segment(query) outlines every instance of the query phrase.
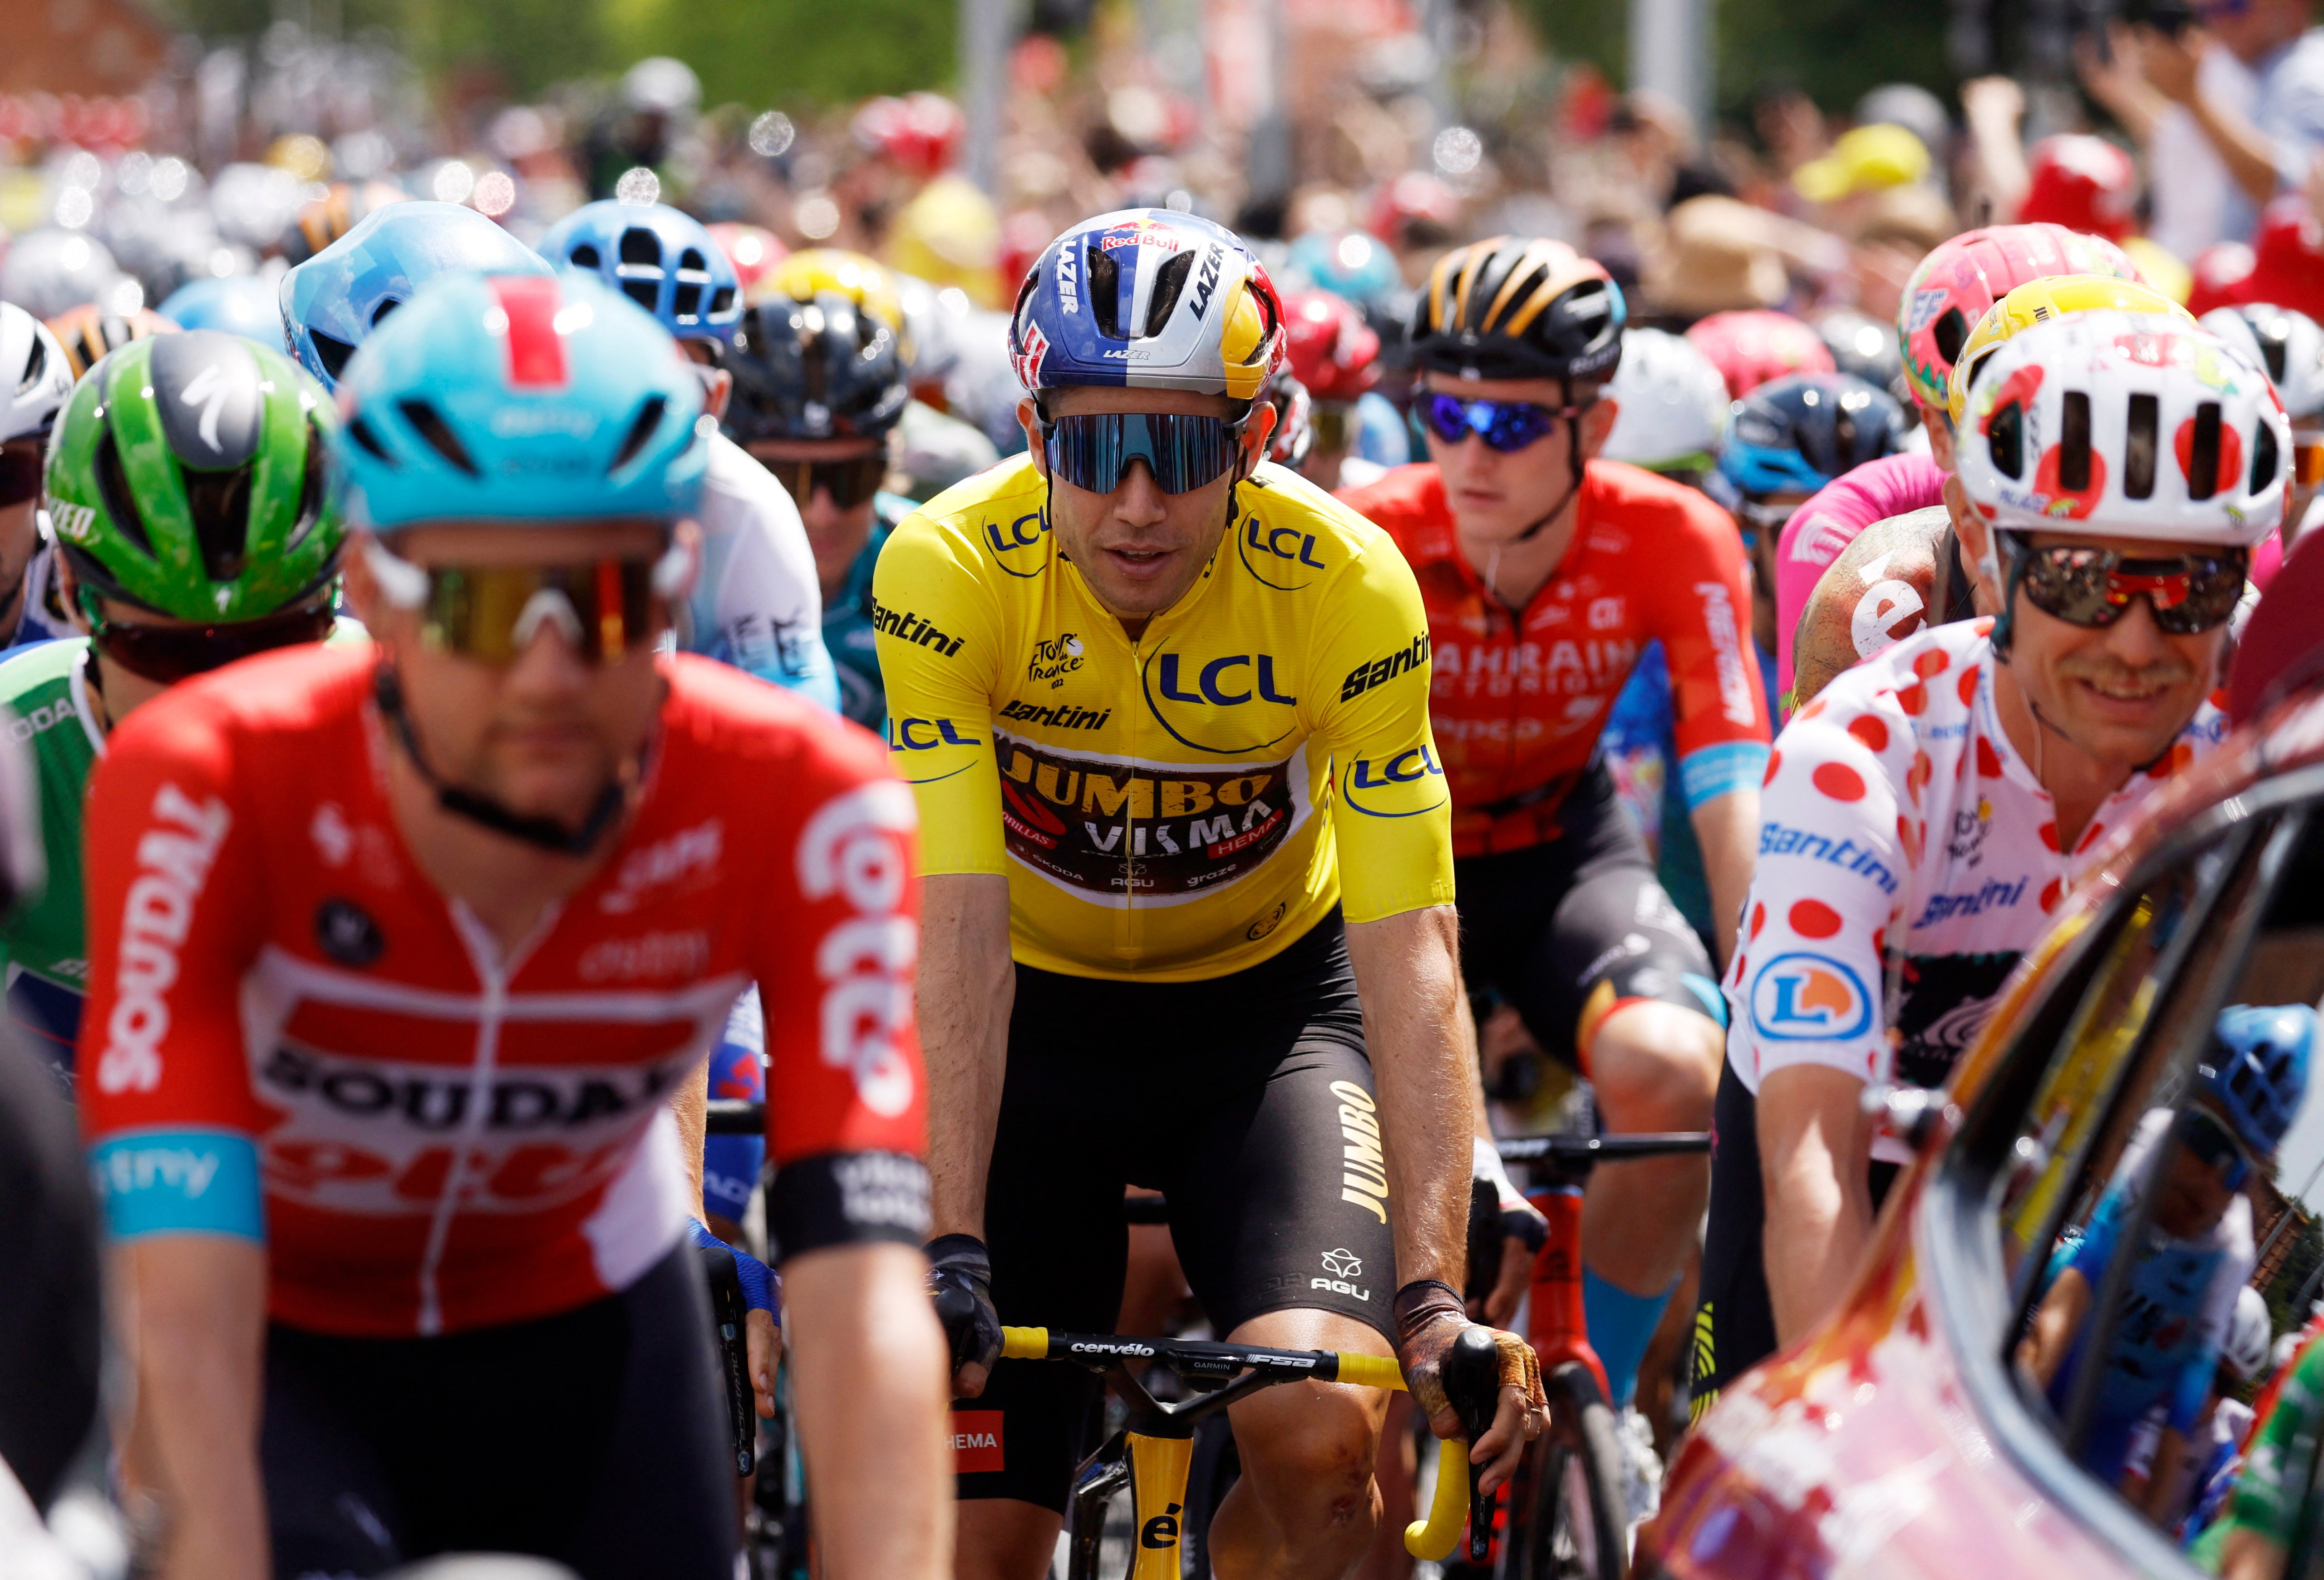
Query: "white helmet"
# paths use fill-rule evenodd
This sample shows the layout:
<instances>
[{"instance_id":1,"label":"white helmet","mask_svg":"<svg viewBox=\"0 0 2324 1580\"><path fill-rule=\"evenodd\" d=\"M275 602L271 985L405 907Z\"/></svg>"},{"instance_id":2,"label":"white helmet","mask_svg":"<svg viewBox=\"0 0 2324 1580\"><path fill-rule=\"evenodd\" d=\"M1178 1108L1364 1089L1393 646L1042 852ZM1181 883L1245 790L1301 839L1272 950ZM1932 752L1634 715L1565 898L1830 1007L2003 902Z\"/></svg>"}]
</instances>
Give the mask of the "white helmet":
<instances>
[{"instance_id":1,"label":"white helmet","mask_svg":"<svg viewBox=\"0 0 2324 1580\"><path fill-rule=\"evenodd\" d=\"M2264 1374L2270 1360L2273 1337L2272 1319L2264 1295L2247 1284L2239 1290L2227 1337L2219 1361L2238 1378L2247 1382Z\"/></svg>"},{"instance_id":2,"label":"white helmet","mask_svg":"<svg viewBox=\"0 0 2324 1580\"><path fill-rule=\"evenodd\" d=\"M76 377L64 350L47 327L25 310L12 303L0 303L0 442L32 436L45 436L73 391Z\"/></svg>"},{"instance_id":3,"label":"white helmet","mask_svg":"<svg viewBox=\"0 0 2324 1580\"><path fill-rule=\"evenodd\" d=\"M1957 473L1969 497L1994 528L2021 531L2074 531L2179 543L2250 547L2282 522L2290 458L2290 424L2264 370L2211 333L2171 318L2100 309L2031 325L2001 345L1975 369L1956 443ZM1998 581L1998 553L1989 549L1984 568Z\"/></svg>"},{"instance_id":4,"label":"white helmet","mask_svg":"<svg viewBox=\"0 0 2324 1580\"><path fill-rule=\"evenodd\" d=\"M1623 356L1608 393L1618 406L1617 419L1600 453L1603 457L1655 470L1688 469L1710 471L1731 404L1725 381L1709 357L1683 337L1652 328L1631 328L1624 336Z\"/></svg>"},{"instance_id":5,"label":"white helmet","mask_svg":"<svg viewBox=\"0 0 2324 1580\"><path fill-rule=\"evenodd\" d=\"M2301 311L2268 304L2246 304L2217 309L2202 316L2199 323L2263 367L2273 383L2288 415L2295 421L2324 418L2324 328Z\"/></svg>"},{"instance_id":6,"label":"white helmet","mask_svg":"<svg viewBox=\"0 0 2324 1580\"><path fill-rule=\"evenodd\" d=\"M32 231L17 239L0 259L0 301L12 302L44 320L76 307L102 300L124 276L106 244L82 232L51 226Z\"/></svg>"}]
</instances>

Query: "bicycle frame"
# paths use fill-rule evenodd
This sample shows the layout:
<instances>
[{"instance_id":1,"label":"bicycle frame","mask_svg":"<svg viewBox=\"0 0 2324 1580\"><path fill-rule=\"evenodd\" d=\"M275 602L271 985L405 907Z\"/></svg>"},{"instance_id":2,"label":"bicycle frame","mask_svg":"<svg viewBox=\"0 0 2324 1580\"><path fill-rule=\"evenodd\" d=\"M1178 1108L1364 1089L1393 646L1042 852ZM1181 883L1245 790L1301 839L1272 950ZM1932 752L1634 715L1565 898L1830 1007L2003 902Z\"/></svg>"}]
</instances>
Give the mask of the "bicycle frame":
<instances>
[{"instance_id":1,"label":"bicycle frame","mask_svg":"<svg viewBox=\"0 0 2324 1580\"><path fill-rule=\"evenodd\" d=\"M1405 1385L1398 1363L1389 1358L1345 1352L1277 1350L1215 1342L1054 1333L1045 1328L1004 1326L1002 1357L1074 1363L1102 1376L1128 1409L1128 1423L1077 1467L1069 1508L1068 1580L1094 1580L1105 1507L1125 1483L1131 1489L1134 1544L1130 1580L1179 1580L1181 1529L1195 1424L1268 1386L1306 1380L1400 1390ZM1472 1526L1472 1547L1491 1529L1490 1500L1474 1511L1466 1443L1451 1438L1440 1441L1436 1492L1428 1518L1407 1526L1405 1545L1416 1557L1441 1562L1457 1547L1465 1520ZM1176 1404L1156 1400L1128 1366L1131 1361L1157 1361L1205 1391Z\"/></svg>"}]
</instances>

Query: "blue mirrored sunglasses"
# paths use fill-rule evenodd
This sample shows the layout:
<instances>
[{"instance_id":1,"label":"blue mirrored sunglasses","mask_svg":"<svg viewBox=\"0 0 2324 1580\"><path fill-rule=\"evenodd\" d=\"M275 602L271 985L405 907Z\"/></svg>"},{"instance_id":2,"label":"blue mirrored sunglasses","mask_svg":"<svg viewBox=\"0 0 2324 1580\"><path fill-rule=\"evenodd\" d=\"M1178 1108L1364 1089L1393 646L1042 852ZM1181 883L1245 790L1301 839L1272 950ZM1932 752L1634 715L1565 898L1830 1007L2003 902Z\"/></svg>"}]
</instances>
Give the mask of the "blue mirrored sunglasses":
<instances>
[{"instance_id":1,"label":"blue mirrored sunglasses","mask_svg":"<svg viewBox=\"0 0 2324 1580\"><path fill-rule=\"evenodd\" d=\"M1426 395L1423 409L1430 428L1443 443L1459 444L1472 433L1483 439L1488 447L1501 453L1513 453L1529 447L1549 433L1558 420L1579 413L1580 406L1553 407L1524 401L1463 400L1449 393L1436 393Z\"/></svg>"},{"instance_id":2,"label":"blue mirrored sunglasses","mask_svg":"<svg viewBox=\"0 0 2324 1580\"><path fill-rule=\"evenodd\" d=\"M1144 460L1162 492L1174 495L1204 486L1226 471L1234 460L1249 416L1231 420L1214 416L1106 412L1065 416L1042 421L1041 428L1047 463L1055 475L1085 491L1108 494L1119 486L1132 461Z\"/></svg>"}]
</instances>

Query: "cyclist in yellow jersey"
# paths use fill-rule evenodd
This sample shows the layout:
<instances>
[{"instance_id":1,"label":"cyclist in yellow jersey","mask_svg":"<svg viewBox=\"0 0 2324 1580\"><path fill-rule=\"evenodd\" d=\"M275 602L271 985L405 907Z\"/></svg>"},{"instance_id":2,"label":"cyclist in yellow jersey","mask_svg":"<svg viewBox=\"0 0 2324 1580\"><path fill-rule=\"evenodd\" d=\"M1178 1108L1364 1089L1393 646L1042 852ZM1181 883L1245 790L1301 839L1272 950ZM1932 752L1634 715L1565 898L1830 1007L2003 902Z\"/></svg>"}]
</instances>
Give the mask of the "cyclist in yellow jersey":
<instances>
[{"instance_id":1,"label":"cyclist in yellow jersey","mask_svg":"<svg viewBox=\"0 0 2324 1580\"><path fill-rule=\"evenodd\" d=\"M1182 1265L1217 1331L1240 1342L1397 1354L1441 1434L1458 1431L1437 1368L1459 1332L1474 1110L1469 1030L1460 1018L1448 799L1427 725L1427 626L1413 576L1388 536L1287 470L1260 463L1274 412L1253 396L1280 346L1280 310L1264 272L1229 232L1191 216L1148 209L1090 219L1050 244L1020 291L1010 334L1031 452L942 494L898 526L873 582L892 753L920 798L926 882L918 1000L931 1086L935 1284L971 1297L977 1316L954 1331L961 1575L1035 1580L1049 1564L1094 1382L1064 1367L992 1367L1000 1320L1106 1331L1121 1299L1124 1185L1163 1188ZM1313 1383L1255 1394L1232 1412L1244 1475L1211 1525L1209 1554L1228 1580L1343 1574L1369 1545L1377 1498L1370 1479L1384 1395ZM1545 1418L1530 1349L1503 1334L1499 1413L1476 1447L1497 1485Z\"/></svg>"}]
</instances>

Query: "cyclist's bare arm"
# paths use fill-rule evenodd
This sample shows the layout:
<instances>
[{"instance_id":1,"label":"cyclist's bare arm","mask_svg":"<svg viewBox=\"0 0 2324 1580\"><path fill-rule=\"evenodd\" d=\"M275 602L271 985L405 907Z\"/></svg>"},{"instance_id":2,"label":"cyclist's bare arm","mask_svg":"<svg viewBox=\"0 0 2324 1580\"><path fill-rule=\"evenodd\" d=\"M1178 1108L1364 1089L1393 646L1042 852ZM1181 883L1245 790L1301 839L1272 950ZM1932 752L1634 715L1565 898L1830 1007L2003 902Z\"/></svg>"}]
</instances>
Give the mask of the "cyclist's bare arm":
<instances>
[{"instance_id":1,"label":"cyclist's bare arm","mask_svg":"<svg viewBox=\"0 0 2324 1580\"><path fill-rule=\"evenodd\" d=\"M1348 947L1358 985L1383 1128L1398 1284L1438 1279L1458 1290L1463 1284L1475 1103L1471 1036L1460 1020L1464 1012L1457 959L1457 916L1452 907L1439 905L1346 926ZM1515 1388L1503 1388L1491 1430L1471 1445L1472 1460L1487 1465L1489 1483L1496 1486L1512 1472L1526 1441L1524 1399ZM1448 1409L1430 1423L1440 1437L1460 1434L1459 1418Z\"/></svg>"},{"instance_id":2,"label":"cyclist's bare arm","mask_svg":"<svg viewBox=\"0 0 2324 1580\"><path fill-rule=\"evenodd\" d=\"M140 1450L132 1466L159 1483L140 1489L156 1497L166 1514L165 1555L159 1572L169 1580L263 1575L269 1571L268 1528L258 1454L268 1256L260 1243L223 1235L189 1234L149 1235L126 1243L117 1253L116 1269L128 1293L124 1322L135 1363L137 1421L132 1434Z\"/></svg>"},{"instance_id":3,"label":"cyclist's bare arm","mask_svg":"<svg viewBox=\"0 0 2324 1580\"><path fill-rule=\"evenodd\" d=\"M953 1515L945 1344L924 1286L927 1261L915 1248L895 1244L835 1245L791 1258L783 1264L798 1416L807 1463L821 1575L831 1580L936 1580L949 1570Z\"/></svg>"},{"instance_id":4,"label":"cyclist's bare arm","mask_svg":"<svg viewBox=\"0 0 2324 1580\"><path fill-rule=\"evenodd\" d=\"M1750 889L1759 827L1759 795L1748 788L1713 798L1694 808L1689 816L1702 853L1711 897L1719 967L1723 972L1734 951L1737 923Z\"/></svg>"},{"instance_id":5,"label":"cyclist's bare arm","mask_svg":"<svg viewBox=\"0 0 2324 1580\"><path fill-rule=\"evenodd\" d=\"M687 1174L687 1202L697 1203L703 1201L703 1175L707 1112L708 1065L706 1059L674 1093L669 1104L678 1127L681 1153Z\"/></svg>"},{"instance_id":6,"label":"cyclist's bare arm","mask_svg":"<svg viewBox=\"0 0 2324 1580\"><path fill-rule=\"evenodd\" d=\"M923 1054L928 1077L932 1235L964 1234L982 1238L986 1180L994 1144L1014 984L1010 933L1008 879L996 873L934 874L924 879L917 1001ZM982 1391L984 1369L972 1364L958 1378L961 1396L974 1397Z\"/></svg>"},{"instance_id":7,"label":"cyclist's bare arm","mask_svg":"<svg viewBox=\"0 0 2324 1580\"><path fill-rule=\"evenodd\" d=\"M1765 1203L1764 1259L1772 1313L1779 1344L1789 1344L1839 1305L1856 1272L1873 1225L1868 1171L1872 1126L1860 1106L1864 1080L1826 1066L1801 1064L1768 1071L1758 1093L1757 1119Z\"/></svg>"}]
</instances>

